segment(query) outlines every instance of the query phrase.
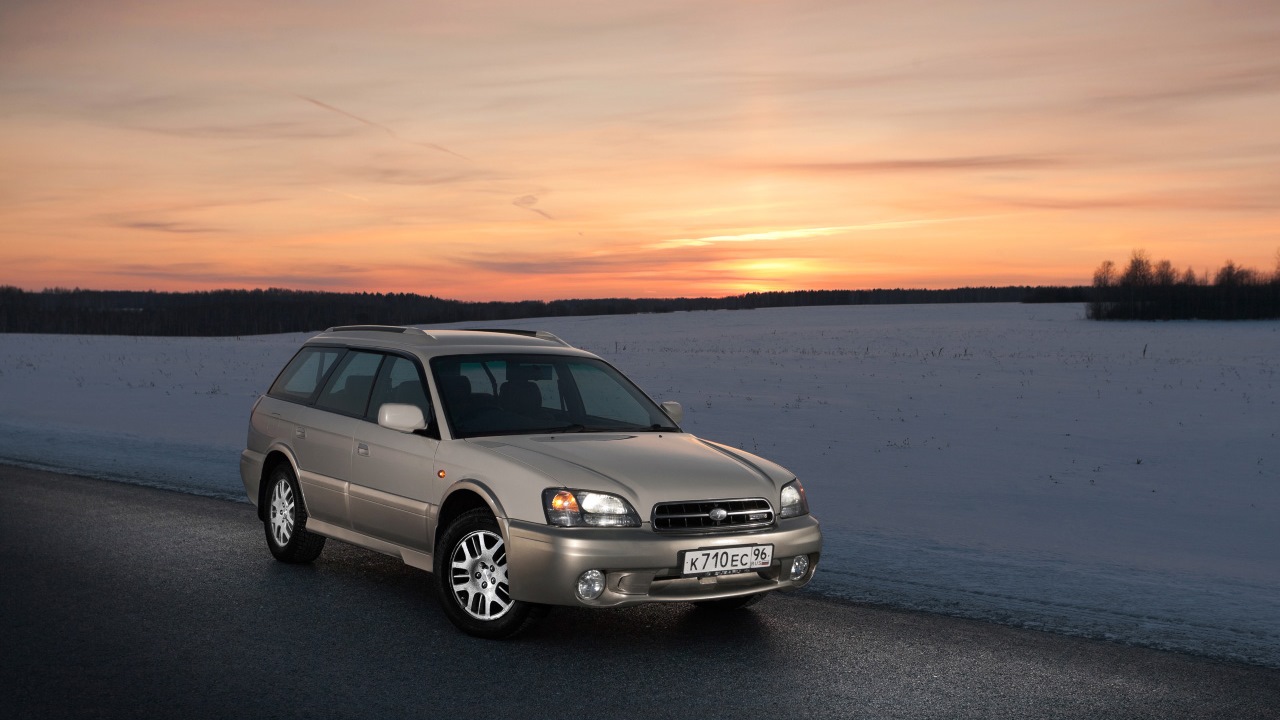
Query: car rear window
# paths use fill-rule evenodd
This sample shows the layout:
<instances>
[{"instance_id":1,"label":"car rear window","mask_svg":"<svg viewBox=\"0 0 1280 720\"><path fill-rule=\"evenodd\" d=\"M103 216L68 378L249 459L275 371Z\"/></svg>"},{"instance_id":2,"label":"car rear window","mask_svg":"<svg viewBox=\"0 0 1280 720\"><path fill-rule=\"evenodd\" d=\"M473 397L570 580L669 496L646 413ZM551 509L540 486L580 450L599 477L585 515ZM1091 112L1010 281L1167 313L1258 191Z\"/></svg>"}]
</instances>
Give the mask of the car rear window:
<instances>
[{"instance_id":1,"label":"car rear window","mask_svg":"<svg viewBox=\"0 0 1280 720\"><path fill-rule=\"evenodd\" d=\"M281 373L267 393L272 397L304 403L308 402L345 351L341 348L321 347L304 347L295 356Z\"/></svg>"}]
</instances>

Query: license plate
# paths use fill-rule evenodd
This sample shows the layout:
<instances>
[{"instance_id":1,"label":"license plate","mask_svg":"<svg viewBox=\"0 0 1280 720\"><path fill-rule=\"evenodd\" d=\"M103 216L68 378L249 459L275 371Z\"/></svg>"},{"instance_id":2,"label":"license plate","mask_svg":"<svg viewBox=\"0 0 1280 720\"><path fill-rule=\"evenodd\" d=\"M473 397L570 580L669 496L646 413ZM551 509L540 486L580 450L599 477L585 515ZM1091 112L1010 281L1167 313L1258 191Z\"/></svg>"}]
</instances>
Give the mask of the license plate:
<instances>
[{"instance_id":1,"label":"license plate","mask_svg":"<svg viewBox=\"0 0 1280 720\"><path fill-rule=\"evenodd\" d=\"M771 566L773 545L748 545L740 546L683 551L681 560L683 576L708 576L750 572Z\"/></svg>"}]
</instances>

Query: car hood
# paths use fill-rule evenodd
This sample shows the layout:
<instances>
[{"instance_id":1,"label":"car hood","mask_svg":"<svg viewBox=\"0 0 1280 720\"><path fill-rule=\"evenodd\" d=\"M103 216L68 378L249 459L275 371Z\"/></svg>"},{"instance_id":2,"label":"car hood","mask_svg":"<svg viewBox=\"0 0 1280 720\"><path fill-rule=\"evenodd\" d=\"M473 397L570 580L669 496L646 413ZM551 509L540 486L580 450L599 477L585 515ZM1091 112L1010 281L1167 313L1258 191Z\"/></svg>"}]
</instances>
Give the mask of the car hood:
<instances>
[{"instance_id":1,"label":"car hood","mask_svg":"<svg viewBox=\"0 0 1280 720\"><path fill-rule=\"evenodd\" d=\"M653 503L748 497L763 497L776 507L781 486L795 477L775 464L741 451L705 441L686 433L655 433L615 434L586 433L548 436L526 436L474 439L468 442L531 468L546 476L552 486L617 493L627 498L645 518Z\"/></svg>"}]
</instances>

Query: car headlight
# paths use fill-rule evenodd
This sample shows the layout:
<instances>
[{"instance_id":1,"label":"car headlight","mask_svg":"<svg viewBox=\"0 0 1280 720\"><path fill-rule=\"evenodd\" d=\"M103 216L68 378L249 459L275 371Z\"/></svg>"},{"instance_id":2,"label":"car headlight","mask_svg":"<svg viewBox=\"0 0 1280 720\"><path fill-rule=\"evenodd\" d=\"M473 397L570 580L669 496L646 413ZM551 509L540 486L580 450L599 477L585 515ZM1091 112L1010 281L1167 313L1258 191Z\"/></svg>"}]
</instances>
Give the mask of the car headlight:
<instances>
[{"instance_id":1,"label":"car headlight","mask_svg":"<svg viewBox=\"0 0 1280 720\"><path fill-rule=\"evenodd\" d=\"M639 515L625 499L612 494L581 490L550 488L543 491L544 510L549 524L564 527L588 526L597 527L638 527L642 524Z\"/></svg>"},{"instance_id":2,"label":"car headlight","mask_svg":"<svg viewBox=\"0 0 1280 720\"><path fill-rule=\"evenodd\" d=\"M799 480L794 480L783 486L780 495L780 505L779 518L787 518L805 515L809 513L805 492Z\"/></svg>"}]
</instances>

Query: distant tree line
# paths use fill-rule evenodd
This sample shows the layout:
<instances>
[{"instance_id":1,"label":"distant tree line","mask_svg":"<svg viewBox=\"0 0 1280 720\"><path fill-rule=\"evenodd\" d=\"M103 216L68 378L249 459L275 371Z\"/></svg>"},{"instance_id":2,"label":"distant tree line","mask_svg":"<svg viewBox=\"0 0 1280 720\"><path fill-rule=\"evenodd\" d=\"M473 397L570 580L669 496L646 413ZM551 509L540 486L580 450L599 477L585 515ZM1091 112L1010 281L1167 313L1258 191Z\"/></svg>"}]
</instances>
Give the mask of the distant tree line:
<instances>
[{"instance_id":1,"label":"distant tree line","mask_svg":"<svg viewBox=\"0 0 1280 720\"><path fill-rule=\"evenodd\" d=\"M416 325L542 317L659 313L681 311L835 305L1019 302L1084 302L1087 287L976 287L942 290L900 289L764 292L717 298L632 299L620 298L506 302L468 302L404 293L341 293L271 289L173 293L163 292L48 289L36 292L5 286L0 287L0 333L35 333L179 336L225 336L317 331L332 326L354 324Z\"/></svg>"},{"instance_id":2,"label":"distant tree line","mask_svg":"<svg viewBox=\"0 0 1280 720\"><path fill-rule=\"evenodd\" d=\"M1123 272L1110 260L1104 262L1095 270L1086 316L1097 320L1248 319L1265 319L1280 318L1280 251L1275 272L1269 274L1228 262L1211 276L1208 272L1198 275L1191 267L1179 272L1168 259L1153 262L1145 251L1136 249Z\"/></svg>"}]
</instances>

